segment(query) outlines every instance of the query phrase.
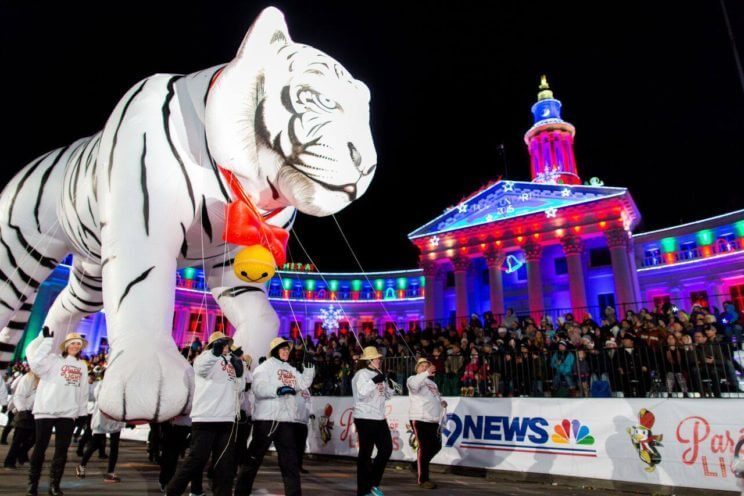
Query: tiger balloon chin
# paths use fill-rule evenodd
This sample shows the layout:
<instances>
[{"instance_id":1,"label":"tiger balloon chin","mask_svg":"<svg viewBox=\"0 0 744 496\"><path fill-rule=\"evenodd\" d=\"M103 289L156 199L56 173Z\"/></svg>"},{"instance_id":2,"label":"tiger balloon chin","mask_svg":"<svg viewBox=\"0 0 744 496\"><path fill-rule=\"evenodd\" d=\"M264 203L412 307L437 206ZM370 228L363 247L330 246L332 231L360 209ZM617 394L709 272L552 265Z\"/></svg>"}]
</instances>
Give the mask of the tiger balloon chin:
<instances>
[{"instance_id":1,"label":"tiger balloon chin","mask_svg":"<svg viewBox=\"0 0 744 496\"><path fill-rule=\"evenodd\" d=\"M122 98L100 132L35 159L7 184L0 198L0 270L11 278L0 289L0 369L6 368L25 326L39 285L68 253L74 253L69 282L54 302L43 324L51 329L59 343L85 316L104 309L111 352L99 402L102 411L118 420L159 422L182 413L188 404L194 372L171 338L177 268L203 266L208 285L223 314L235 327L235 343L251 356L261 357L278 331L279 321L268 300L264 281L283 258L287 236L297 211L314 216L333 215L364 194L374 174L377 159L369 124L369 90L326 53L292 42L281 11L267 7L252 24L232 62L187 75L156 74L135 84ZM236 254L250 245L262 246L261 258L247 257L239 278L233 267ZM246 215L230 217L237 210Z\"/></svg>"}]
</instances>

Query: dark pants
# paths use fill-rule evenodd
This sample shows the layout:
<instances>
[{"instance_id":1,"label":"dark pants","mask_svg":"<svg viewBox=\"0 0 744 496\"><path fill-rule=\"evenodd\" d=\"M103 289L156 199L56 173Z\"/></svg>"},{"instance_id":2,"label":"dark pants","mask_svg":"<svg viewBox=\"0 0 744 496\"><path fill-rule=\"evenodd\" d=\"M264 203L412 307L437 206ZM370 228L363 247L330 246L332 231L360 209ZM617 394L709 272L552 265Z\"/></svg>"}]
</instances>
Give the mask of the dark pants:
<instances>
[{"instance_id":1,"label":"dark pants","mask_svg":"<svg viewBox=\"0 0 744 496\"><path fill-rule=\"evenodd\" d=\"M59 485L62 477L67 459L67 451L71 443L73 429L74 427L74 419L70 418L46 418L35 420L36 428L36 441L30 461L29 483L38 483L45 459L45 453L50 441L53 428L55 435L55 447L50 475L51 480L53 484Z\"/></svg>"},{"instance_id":2,"label":"dark pants","mask_svg":"<svg viewBox=\"0 0 744 496\"><path fill-rule=\"evenodd\" d=\"M77 452L78 456L83 456L85 450L85 446L92 440L93 435L91 427L91 423L92 415L86 415L88 416L79 418L78 421L82 423L82 427L84 428L83 433L78 443ZM99 453L99 457L102 458L105 456L106 439L104 438L102 443L98 447ZM81 426L77 423L76 423L76 428Z\"/></svg>"},{"instance_id":3,"label":"dark pants","mask_svg":"<svg viewBox=\"0 0 744 496\"><path fill-rule=\"evenodd\" d=\"M246 416L245 412L241 411L241 419L238 424L237 429L235 455L235 471L237 471L238 466L247 464L248 448L247 450L248 440L250 436L252 427L252 419Z\"/></svg>"},{"instance_id":4,"label":"dark pants","mask_svg":"<svg viewBox=\"0 0 744 496\"><path fill-rule=\"evenodd\" d=\"M417 458L417 462L418 484L429 481L429 465L434 456L441 450L441 437L438 431L439 424L437 423L414 420L412 424L418 443Z\"/></svg>"},{"instance_id":5,"label":"dark pants","mask_svg":"<svg viewBox=\"0 0 744 496\"><path fill-rule=\"evenodd\" d=\"M7 416L7 422L2 431L0 438L0 443L6 445L4 444L8 444L8 437L10 433L13 428L14 413L8 409Z\"/></svg>"},{"instance_id":6,"label":"dark pants","mask_svg":"<svg viewBox=\"0 0 744 496\"><path fill-rule=\"evenodd\" d=\"M353 419L359 439L359 451L357 463L357 495L362 496L368 494L372 488L379 486L385 469L392 452L392 440L390 430L386 420ZM374 446L378 450L376 458L372 462L371 457Z\"/></svg>"},{"instance_id":7,"label":"dark pants","mask_svg":"<svg viewBox=\"0 0 744 496\"><path fill-rule=\"evenodd\" d=\"M170 496L180 496L197 473L201 476L211 453L213 462L214 474L213 492L214 496L231 496L234 476L233 468L234 446L234 422L194 422L192 426L192 435L189 453L180 468L167 485L166 494Z\"/></svg>"},{"instance_id":8,"label":"dark pants","mask_svg":"<svg viewBox=\"0 0 744 496\"><path fill-rule=\"evenodd\" d=\"M303 465L303 459L306 448L306 443L308 435L308 425L304 423L295 423L295 432L297 449L298 457L299 469L302 469Z\"/></svg>"},{"instance_id":9,"label":"dark pants","mask_svg":"<svg viewBox=\"0 0 744 496\"><path fill-rule=\"evenodd\" d=\"M158 463L161 455L161 448L160 444L161 438L161 424L152 422L148 424L150 428L148 436L148 445L147 449L149 461Z\"/></svg>"},{"instance_id":10,"label":"dark pants","mask_svg":"<svg viewBox=\"0 0 744 496\"><path fill-rule=\"evenodd\" d=\"M166 486L176 472L178 459L188 446L188 439L192 427L180 425L176 425L166 422L161 425L161 431L163 448L160 463L160 468L159 481L162 486ZM202 487L202 472L194 474L191 480L191 492L197 494L203 492Z\"/></svg>"},{"instance_id":11,"label":"dark pants","mask_svg":"<svg viewBox=\"0 0 744 496\"><path fill-rule=\"evenodd\" d=\"M246 464L240 466L236 483L235 496L247 496L251 494L255 478L267 450L273 442L277 451L279 467L283 478L285 494L287 496L301 496L301 482L299 469L298 452L296 445L296 424L291 422L278 422L258 420L253 422L253 436L248 449L248 459Z\"/></svg>"},{"instance_id":12,"label":"dark pants","mask_svg":"<svg viewBox=\"0 0 744 496\"><path fill-rule=\"evenodd\" d=\"M106 434L93 434L92 440L88 447L85 451L80 464L85 467L95 451L105 445L106 441ZM108 462L108 473L114 473L118 457L118 452L120 436L120 432L110 433L111 440L109 457Z\"/></svg>"},{"instance_id":13,"label":"dark pants","mask_svg":"<svg viewBox=\"0 0 744 496\"><path fill-rule=\"evenodd\" d=\"M28 459L28 452L33 445L35 440L35 429L32 429L15 427L15 430L12 442L4 462L4 466L14 466L16 462L25 463Z\"/></svg>"}]
</instances>

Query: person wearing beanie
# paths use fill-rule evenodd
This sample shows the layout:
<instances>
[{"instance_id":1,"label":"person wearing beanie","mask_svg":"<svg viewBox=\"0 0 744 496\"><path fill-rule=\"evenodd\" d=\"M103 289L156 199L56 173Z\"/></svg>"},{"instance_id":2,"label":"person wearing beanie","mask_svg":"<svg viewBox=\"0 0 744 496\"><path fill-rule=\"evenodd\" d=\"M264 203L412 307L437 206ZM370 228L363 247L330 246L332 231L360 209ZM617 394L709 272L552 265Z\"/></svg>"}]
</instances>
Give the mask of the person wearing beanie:
<instances>
[{"instance_id":1,"label":"person wearing beanie","mask_svg":"<svg viewBox=\"0 0 744 496\"><path fill-rule=\"evenodd\" d=\"M30 460L30 467L27 496L36 496L45 457L45 453L51 439L52 429L55 433L55 449L50 473L51 477L49 495L56 496L63 494L60 485L67 459L67 451L71 443L75 421L78 417L87 415L88 386L87 381L87 363L78 356L88 344L79 333L69 333L60 346L61 356L53 352L54 335L46 325L39 336L29 346L28 360L31 371L41 378L36 391L32 413L35 421L36 441Z\"/></svg>"},{"instance_id":2,"label":"person wearing beanie","mask_svg":"<svg viewBox=\"0 0 744 496\"><path fill-rule=\"evenodd\" d=\"M416 374L408 378L407 383L410 401L409 418L417 440L417 480L419 487L426 489L434 489L438 485L429 479L429 464L431 460L441 449L441 434L439 428L447 402L442 401L438 388L432 379L436 372L436 368L427 358L421 358L417 361L415 369Z\"/></svg>"},{"instance_id":3,"label":"person wearing beanie","mask_svg":"<svg viewBox=\"0 0 744 496\"><path fill-rule=\"evenodd\" d=\"M315 368L311 365L306 366L302 374L288 362L291 350L291 342L278 337L271 341L269 348L269 358L259 365L254 372L252 388L255 399L255 405L253 415L253 436L248 448L247 461L239 466L234 496L247 496L251 494L256 476L266 453L273 442L276 449L286 496L301 496L300 464L298 457L296 426L298 418L296 395L311 386Z\"/></svg>"},{"instance_id":4,"label":"person wearing beanie","mask_svg":"<svg viewBox=\"0 0 744 496\"><path fill-rule=\"evenodd\" d=\"M392 453L392 441L390 429L385 418L385 410L386 400L393 396L394 391L380 369L382 356L375 346L364 347L363 353L359 360L359 368L352 380L352 390L354 401L353 417L359 440L359 451L357 463L357 496L363 496L372 495L379 496L383 494L379 487L387 463ZM371 459L372 452L376 446L377 455L373 463Z\"/></svg>"},{"instance_id":5,"label":"person wearing beanie","mask_svg":"<svg viewBox=\"0 0 744 496\"><path fill-rule=\"evenodd\" d=\"M194 360L195 385L193 402L191 410L192 432L189 454L183 464L167 485L165 493L169 496L180 496L197 473L202 473L209 457L212 453L213 489L214 496L231 496L234 476L233 460L235 444L234 439L237 419L239 418L239 398L240 390L243 386L243 365L240 359L230 354L231 339L221 332L213 332L209 337L206 349Z\"/></svg>"}]
</instances>

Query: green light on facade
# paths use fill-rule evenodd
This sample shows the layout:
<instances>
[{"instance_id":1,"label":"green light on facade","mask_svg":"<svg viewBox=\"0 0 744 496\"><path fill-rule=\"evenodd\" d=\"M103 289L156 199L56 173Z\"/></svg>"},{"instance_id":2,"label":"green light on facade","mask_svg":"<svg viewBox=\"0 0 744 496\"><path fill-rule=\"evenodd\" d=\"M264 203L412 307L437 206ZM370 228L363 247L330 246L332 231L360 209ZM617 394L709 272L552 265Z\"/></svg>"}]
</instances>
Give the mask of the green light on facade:
<instances>
[{"instance_id":1,"label":"green light on facade","mask_svg":"<svg viewBox=\"0 0 744 496\"><path fill-rule=\"evenodd\" d=\"M314 291L316 286L316 280L314 279L306 279L305 282L305 287L306 291Z\"/></svg>"},{"instance_id":2,"label":"green light on facade","mask_svg":"<svg viewBox=\"0 0 744 496\"><path fill-rule=\"evenodd\" d=\"M385 283L383 279L375 279L373 283L374 285L375 290L380 291L381 291L384 289Z\"/></svg>"},{"instance_id":3,"label":"green light on facade","mask_svg":"<svg viewBox=\"0 0 744 496\"><path fill-rule=\"evenodd\" d=\"M420 287L423 288L425 287L425 276L420 276Z\"/></svg>"},{"instance_id":4,"label":"green light on facade","mask_svg":"<svg viewBox=\"0 0 744 496\"><path fill-rule=\"evenodd\" d=\"M744 219L743 221L739 221L734 224L734 227L738 236L740 237L744 237Z\"/></svg>"},{"instance_id":5,"label":"green light on facade","mask_svg":"<svg viewBox=\"0 0 744 496\"><path fill-rule=\"evenodd\" d=\"M282 286L284 290L291 290L294 284L293 280L289 278L283 278L282 281Z\"/></svg>"},{"instance_id":6,"label":"green light on facade","mask_svg":"<svg viewBox=\"0 0 744 496\"><path fill-rule=\"evenodd\" d=\"M338 291L339 285L339 281L337 280L329 280L328 283L329 290L334 292Z\"/></svg>"},{"instance_id":7,"label":"green light on facade","mask_svg":"<svg viewBox=\"0 0 744 496\"><path fill-rule=\"evenodd\" d=\"M702 230L697 233L697 243L701 246L705 246L709 245L713 243L713 234L711 230Z\"/></svg>"},{"instance_id":8,"label":"green light on facade","mask_svg":"<svg viewBox=\"0 0 744 496\"><path fill-rule=\"evenodd\" d=\"M668 253L675 252L676 250L676 239L672 237L668 237L670 238L665 238L660 241L663 253Z\"/></svg>"},{"instance_id":9,"label":"green light on facade","mask_svg":"<svg viewBox=\"0 0 744 496\"><path fill-rule=\"evenodd\" d=\"M358 279L355 279L351 281L351 285L352 291L356 292L361 291L362 285L362 281Z\"/></svg>"},{"instance_id":10,"label":"green light on facade","mask_svg":"<svg viewBox=\"0 0 744 496\"><path fill-rule=\"evenodd\" d=\"M397 279L397 288L400 290L406 290L408 285L408 279L404 277L402 277Z\"/></svg>"},{"instance_id":11,"label":"green light on facade","mask_svg":"<svg viewBox=\"0 0 744 496\"><path fill-rule=\"evenodd\" d=\"M188 280L193 280L196 274L196 269L192 267L188 267L183 269L183 277Z\"/></svg>"}]
</instances>

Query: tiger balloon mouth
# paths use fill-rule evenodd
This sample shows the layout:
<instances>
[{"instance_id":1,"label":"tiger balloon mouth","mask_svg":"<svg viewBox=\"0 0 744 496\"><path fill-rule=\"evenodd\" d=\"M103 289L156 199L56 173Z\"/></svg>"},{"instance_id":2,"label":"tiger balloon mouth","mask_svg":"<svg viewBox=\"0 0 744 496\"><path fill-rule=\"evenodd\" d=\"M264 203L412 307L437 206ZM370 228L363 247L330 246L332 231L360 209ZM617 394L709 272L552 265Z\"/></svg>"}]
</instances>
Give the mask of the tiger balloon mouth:
<instances>
[{"instance_id":1,"label":"tiger balloon mouth","mask_svg":"<svg viewBox=\"0 0 744 496\"><path fill-rule=\"evenodd\" d=\"M310 175L298 168L298 166L290 162L285 162L285 165L291 168L311 181L316 183L327 190L336 192L345 193L348 197L349 203L357 199L358 190L357 186L358 182L336 185L325 182Z\"/></svg>"}]
</instances>

